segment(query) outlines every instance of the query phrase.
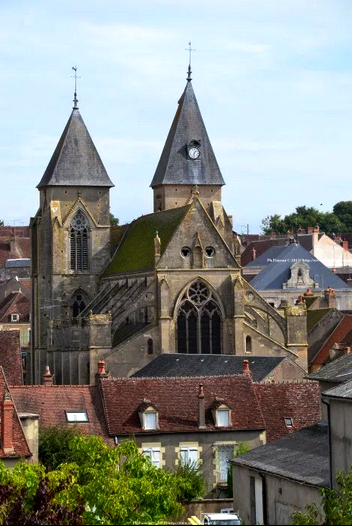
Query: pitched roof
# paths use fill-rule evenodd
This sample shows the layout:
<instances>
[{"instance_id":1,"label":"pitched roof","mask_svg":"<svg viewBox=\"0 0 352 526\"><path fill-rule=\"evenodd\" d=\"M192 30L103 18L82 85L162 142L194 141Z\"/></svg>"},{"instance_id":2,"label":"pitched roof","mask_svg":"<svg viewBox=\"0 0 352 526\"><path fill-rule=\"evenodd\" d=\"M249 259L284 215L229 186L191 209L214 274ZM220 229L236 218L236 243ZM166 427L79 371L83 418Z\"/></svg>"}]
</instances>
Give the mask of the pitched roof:
<instances>
[{"instance_id":1,"label":"pitched roof","mask_svg":"<svg viewBox=\"0 0 352 526\"><path fill-rule=\"evenodd\" d=\"M241 255L241 265L244 267L250 265L254 267L252 257L253 259L253 247L256 252L256 259L257 259L268 250L272 247L278 247L287 246L288 240L286 236L281 238L266 239L255 241L250 242Z\"/></svg>"},{"instance_id":2,"label":"pitched roof","mask_svg":"<svg viewBox=\"0 0 352 526\"><path fill-rule=\"evenodd\" d=\"M328 390L323 393L323 397L334 398L338 398L348 400L352 400L352 379L341 384Z\"/></svg>"},{"instance_id":3,"label":"pitched roof","mask_svg":"<svg viewBox=\"0 0 352 526\"><path fill-rule=\"evenodd\" d=\"M26 295L18 291L16 291L9 294L0 305L0 323L6 323L10 321L10 314L20 314L19 322L28 322L31 308L30 302Z\"/></svg>"},{"instance_id":4,"label":"pitched roof","mask_svg":"<svg viewBox=\"0 0 352 526\"><path fill-rule=\"evenodd\" d=\"M329 460L328 427L326 423L321 422L317 424L295 432L290 435L261 446L231 461L235 465L247 467L255 470L287 478L297 482L317 486L329 486Z\"/></svg>"},{"instance_id":5,"label":"pitched roof","mask_svg":"<svg viewBox=\"0 0 352 526\"><path fill-rule=\"evenodd\" d=\"M236 374L242 374L243 368L243 360L248 359L253 382L260 382L266 378L280 364L285 360L290 360L286 357L254 356L214 355L201 355L164 353L160 355L147 365L134 374L132 378L169 377L181 377L210 376Z\"/></svg>"},{"instance_id":6,"label":"pitched roof","mask_svg":"<svg viewBox=\"0 0 352 526\"><path fill-rule=\"evenodd\" d=\"M94 385L53 385L49 386L43 385L28 385L26 386L10 386L10 391L17 408L20 413L35 413L40 415L39 422L39 427L46 427L56 425L64 426L68 424L65 411L79 411L86 410L89 422L84 423L76 423L75 425L82 431L87 434L92 434L103 437L108 441L108 434L101 399L99 392L99 387Z\"/></svg>"},{"instance_id":7,"label":"pitched roof","mask_svg":"<svg viewBox=\"0 0 352 526\"><path fill-rule=\"evenodd\" d=\"M223 376L220 382L218 377L164 378L133 378L110 380L102 380L101 385L107 422L110 435L140 433L162 433L175 432L184 433L198 431L198 402L199 382L204 386L206 431L221 430L215 427L211 412L211 407L217 397L223 399L231 409L233 430L244 430L265 429L265 424L251 379L246 375L231 376ZM159 429L155 431L144 431L141 427L138 411L140 404L147 398L158 410Z\"/></svg>"},{"instance_id":8,"label":"pitched roof","mask_svg":"<svg viewBox=\"0 0 352 526\"><path fill-rule=\"evenodd\" d=\"M178 103L178 108L173 121L152 182L151 187L163 184L169 184L202 185L206 184L213 185L224 185L225 183L222 176L211 145L198 105L191 82L188 81L184 91ZM189 158L187 150L187 145L193 140L200 142L200 156L196 161Z\"/></svg>"},{"instance_id":9,"label":"pitched roof","mask_svg":"<svg viewBox=\"0 0 352 526\"><path fill-rule=\"evenodd\" d=\"M328 268L299 244L295 243L289 245L283 248L268 265L253 278L251 285L257 290L277 290L283 288L283 284L289 280L291 276L290 268L295 262L300 261L309 265L310 269L309 275L319 285L318 289L324 289L329 286L336 290L343 290L348 288L345 283ZM251 262L254 266L255 261Z\"/></svg>"},{"instance_id":10,"label":"pitched roof","mask_svg":"<svg viewBox=\"0 0 352 526\"><path fill-rule=\"evenodd\" d=\"M291 433L296 430L315 424L320 420L320 394L318 382L303 381L295 383L265 384L255 384L255 389L262 411L266 426L267 442L271 441ZM286 427L284 418L291 418L293 422L293 428Z\"/></svg>"},{"instance_id":11,"label":"pitched roof","mask_svg":"<svg viewBox=\"0 0 352 526\"><path fill-rule=\"evenodd\" d=\"M336 383L342 383L352 379L352 354L350 353L334 360L330 363L320 368L319 370L308 375L307 378L314 380Z\"/></svg>"},{"instance_id":12,"label":"pitched roof","mask_svg":"<svg viewBox=\"0 0 352 526\"><path fill-rule=\"evenodd\" d=\"M142 216L137 219L130 224L111 262L107 268L104 274L111 274L120 272L142 270L155 268L155 257L154 240L157 231L161 241L161 254L162 254L172 235L192 205L171 209Z\"/></svg>"},{"instance_id":13,"label":"pitched roof","mask_svg":"<svg viewBox=\"0 0 352 526\"><path fill-rule=\"evenodd\" d=\"M114 186L108 175L87 129L78 109L73 109L65 128L46 170L37 188L48 186L91 186L110 187Z\"/></svg>"},{"instance_id":14,"label":"pitched roof","mask_svg":"<svg viewBox=\"0 0 352 526\"><path fill-rule=\"evenodd\" d=\"M15 405L13 413L13 443L14 453L4 453L0 445L0 458L9 457L27 457L31 456L31 455L18 414L17 410ZM10 393L3 367L0 366L0 400L3 401L4 399L5 393ZM0 430L1 428L1 422L0 424Z\"/></svg>"},{"instance_id":15,"label":"pitched roof","mask_svg":"<svg viewBox=\"0 0 352 526\"><path fill-rule=\"evenodd\" d=\"M20 331L18 330L5 330L0 332L0 365L3 369L9 383L16 385L22 385L23 383L21 356Z\"/></svg>"},{"instance_id":16,"label":"pitched roof","mask_svg":"<svg viewBox=\"0 0 352 526\"><path fill-rule=\"evenodd\" d=\"M337 343L344 343L349 346L352 346L352 315L344 314L344 315L340 322L327 339L323 345L312 360L312 364L316 364L321 365L328 361L330 356L329 352L332 347Z\"/></svg>"}]
</instances>

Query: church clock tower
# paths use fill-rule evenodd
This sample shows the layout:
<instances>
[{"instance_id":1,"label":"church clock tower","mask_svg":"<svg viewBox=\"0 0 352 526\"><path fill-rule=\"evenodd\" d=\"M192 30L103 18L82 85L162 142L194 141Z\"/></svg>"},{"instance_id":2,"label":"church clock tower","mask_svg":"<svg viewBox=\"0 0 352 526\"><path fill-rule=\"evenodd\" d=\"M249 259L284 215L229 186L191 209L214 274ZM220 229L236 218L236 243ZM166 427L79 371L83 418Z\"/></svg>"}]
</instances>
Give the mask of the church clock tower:
<instances>
[{"instance_id":1,"label":"church clock tower","mask_svg":"<svg viewBox=\"0 0 352 526\"><path fill-rule=\"evenodd\" d=\"M51 364L51 370L55 373L57 383L78 383L75 379L63 377L64 370L71 370L62 362L81 359L75 352L85 346L84 331L75 331L75 323L78 328L81 313L98 292L98 278L110 259L110 217L109 190L114 186L106 171L79 111L75 92L73 109L65 128L44 174L37 187L40 193L40 205L36 216L31 219L32 259L32 345L31 376L33 383L40 383L40 379L46 365ZM64 346L72 349L71 355L67 353L60 355L60 348ZM70 342L60 342L60 328L66 329L61 331ZM85 368L86 364L76 363L75 371ZM85 378L86 374L77 374L81 378Z\"/></svg>"}]
</instances>

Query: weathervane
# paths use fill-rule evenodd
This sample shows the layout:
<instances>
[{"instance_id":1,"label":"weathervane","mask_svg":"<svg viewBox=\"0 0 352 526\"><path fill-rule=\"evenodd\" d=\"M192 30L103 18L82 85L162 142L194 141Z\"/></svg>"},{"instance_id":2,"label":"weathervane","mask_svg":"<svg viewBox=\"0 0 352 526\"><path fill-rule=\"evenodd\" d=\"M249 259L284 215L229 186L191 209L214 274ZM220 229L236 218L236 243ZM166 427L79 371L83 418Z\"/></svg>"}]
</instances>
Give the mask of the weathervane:
<instances>
[{"instance_id":1,"label":"weathervane","mask_svg":"<svg viewBox=\"0 0 352 526\"><path fill-rule=\"evenodd\" d=\"M187 81L191 81L191 73L192 73L191 69L191 65L192 51L194 51L196 50L191 47L191 41L187 44L189 44L189 48L185 48L185 50L189 52L189 63L188 70Z\"/></svg>"},{"instance_id":2,"label":"weathervane","mask_svg":"<svg viewBox=\"0 0 352 526\"><path fill-rule=\"evenodd\" d=\"M82 77L78 76L77 75L77 66L73 66L75 67L72 67L72 71L73 69L75 73L74 76L72 76L70 77L75 79L75 85L74 98L73 103L74 101L74 105L73 109L78 109L77 88L77 79Z\"/></svg>"}]
</instances>

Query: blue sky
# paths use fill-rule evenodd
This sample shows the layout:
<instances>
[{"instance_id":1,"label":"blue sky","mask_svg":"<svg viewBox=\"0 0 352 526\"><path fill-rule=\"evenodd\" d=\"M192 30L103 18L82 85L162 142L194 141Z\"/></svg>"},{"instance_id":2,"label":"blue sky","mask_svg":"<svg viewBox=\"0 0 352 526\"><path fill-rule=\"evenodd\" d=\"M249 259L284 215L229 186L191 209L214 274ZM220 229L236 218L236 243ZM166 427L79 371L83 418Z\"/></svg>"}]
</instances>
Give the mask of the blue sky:
<instances>
[{"instance_id":1,"label":"blue sky","mask_svg":"<svg viewBox=\"0 0 352 526\"><path fill-rule=\"evenodd\" d=\"M71 112L73 92L72 65L78 65L78 94L80 110L115 187L111 193L111 210L123 223L152 211L152 192L149 187L181 94L185 86L188 54L185 50L190 39L195 50L192 57L193 86L226 185L223 190L223 203L229 214L233 214L235 230L249 223L251 232L258 232L262 218L271 213L285 214L304 204L328 210L339 200L352 200L351 176L352 166L352 0L169 0L0 0L0 217L8 224L27 224L38 208L38 184Z\"/></svg>"}]
</instances>

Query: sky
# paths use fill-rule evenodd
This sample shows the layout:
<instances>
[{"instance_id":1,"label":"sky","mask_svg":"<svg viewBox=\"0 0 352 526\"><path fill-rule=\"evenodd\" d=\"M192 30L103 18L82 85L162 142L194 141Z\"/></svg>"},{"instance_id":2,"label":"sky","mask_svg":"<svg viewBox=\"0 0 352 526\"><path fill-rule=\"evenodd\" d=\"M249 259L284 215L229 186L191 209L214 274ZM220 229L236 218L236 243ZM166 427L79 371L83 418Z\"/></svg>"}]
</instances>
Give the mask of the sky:
<instances>
[{"instance_id":1,"label":"sky","mask_svg":"<svg viewBox=\"0 0 352 526\"><path fill-rule=\"evenodd\" d=\"M10 225L27 225L38 209L39 195L37 187L71 112L74 87L72 66L78 66L78 95L80 111L114 186L111 192L111 211L123 223L153 211L151 182L180 97L185 87L188 62L187 42L192 41L192 83L205 124L226 185L223 189L223 203L228 213L234 216L234 230L259 233L262 218L270 214L292 213L296 206L305 205L328 211L340 200L352 200L352 4L349 0L142 0L0 0L0 218Z\"/></svg>"}]
</instances>

